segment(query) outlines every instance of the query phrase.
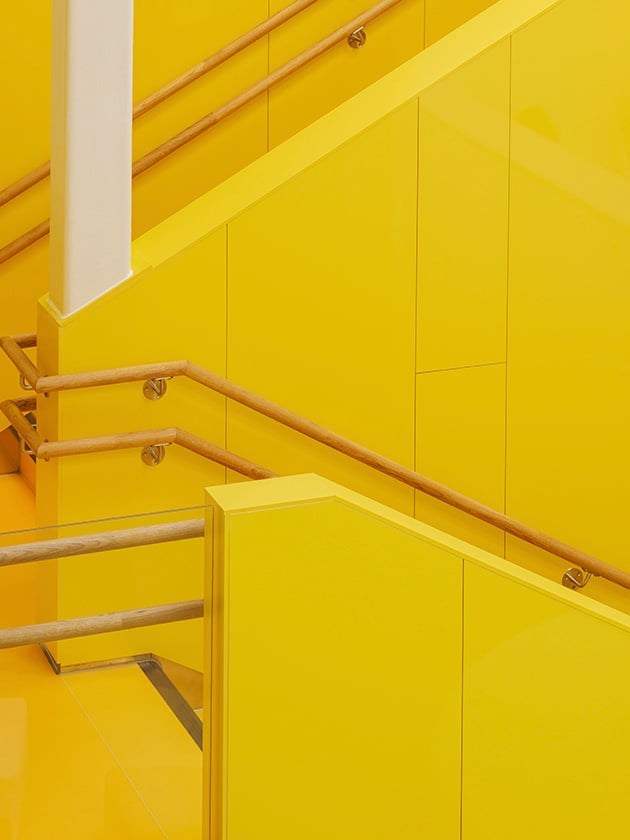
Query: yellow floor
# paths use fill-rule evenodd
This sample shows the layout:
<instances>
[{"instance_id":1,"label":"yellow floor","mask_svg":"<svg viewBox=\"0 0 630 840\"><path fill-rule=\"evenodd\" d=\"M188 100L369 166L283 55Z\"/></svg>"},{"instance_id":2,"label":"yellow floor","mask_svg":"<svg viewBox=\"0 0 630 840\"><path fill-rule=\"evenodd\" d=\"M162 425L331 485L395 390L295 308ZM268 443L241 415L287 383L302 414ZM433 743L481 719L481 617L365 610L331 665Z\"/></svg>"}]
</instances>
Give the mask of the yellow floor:
<instances>
[{"instance_id":1,"label":"yellow floor","mask_svg":"<svg viewBox=\"0 0 630 840\"><path fill-rule=\"evenodd\" d=\"M198 840L201 836L201 752L137 665L56 676L38 646L0 652L0 840L76 840L176 838L180 840ZM35 563L23 566L0 568L0 627L13 626L35 621ZM19 474L0 476L0 533L31 528L34 524L34 494ZM26 541L28 534L3 535L0 545Z\"/></svg>"},{"instance_id":2,"label":"yellow floor","mask_svg":"<svg viewBox=\"0 0 630 840\"><path fill-rule=\"evenodd\" d=\"M196 840L201 837L201 753L137 665L61 676L54 675L39 648L33 647L0 652L0 840L75 840L174 838Z\"/></svg>"}]
</instances>

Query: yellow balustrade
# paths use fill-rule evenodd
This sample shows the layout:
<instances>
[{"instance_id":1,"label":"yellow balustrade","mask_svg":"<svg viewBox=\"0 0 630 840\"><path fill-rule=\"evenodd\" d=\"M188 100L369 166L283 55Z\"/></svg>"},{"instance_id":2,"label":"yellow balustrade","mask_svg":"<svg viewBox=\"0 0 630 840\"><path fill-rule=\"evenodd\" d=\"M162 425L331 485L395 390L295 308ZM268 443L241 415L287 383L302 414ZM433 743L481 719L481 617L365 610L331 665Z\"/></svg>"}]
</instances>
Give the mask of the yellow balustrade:
<instances>
[{"instance_id":1,"label":"yellow balustrade","mask_svg":"<svg viewBox=\"0 0 630 840\"><path fill-rule=\"evenodd\" d=\"M214 542L207 545L206 608L207 668L204 761L205 838L335 838L429 837L449 840L497 837L588 840L594 836L621 837L626 823L626 758L630 742L626 705L630 681L623 666L630 649L630 621L628 617L323 479L307 475L208 489L213 510ZM588 794L575 803L564 793L566 784L582 784Z\"/></svg>"}]
</instances>

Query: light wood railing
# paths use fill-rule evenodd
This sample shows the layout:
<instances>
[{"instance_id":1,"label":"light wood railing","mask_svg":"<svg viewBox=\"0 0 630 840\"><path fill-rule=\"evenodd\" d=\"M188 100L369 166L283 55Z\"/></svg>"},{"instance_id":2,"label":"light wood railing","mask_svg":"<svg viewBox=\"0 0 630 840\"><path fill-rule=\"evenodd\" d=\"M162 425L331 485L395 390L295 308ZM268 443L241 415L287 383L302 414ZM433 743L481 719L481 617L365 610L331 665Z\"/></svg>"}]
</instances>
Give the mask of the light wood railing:
<instances>
[{"instance_id":1,"label":"light wood railing","mask_svg":"<svg viewBox=\"0 0 630 840\"><path fill-rule=\"evenodd\" d=\"M402 1L403 0L380 0L380 2L321 40L244 91L160 145L134 162L132 166L132 177L137 177L213 127L226 118L230 116L276 84L285 79L336 45L344 41L354 32ZM50 220L46 220L0 249L0 265L23 251L31 245L47 236L50 230ZM26 182L30 176L26 176ZM34 182L27 185L32 186Z\"/></svg>"},{"instance_id":2,"label":"light wood railing","mask_svg":"<svg viewBox=\"0 0 630 840\"><path fill-rule=\"evenodd\" d=\"M0 650L24 645L39 644L97 634L157 625L203 617L203 600L191 601L80 618L68 619L0 630Z\"/></svg>"},{"instance_id":3,"label":"light wood railing","mask_svg":"<svg viewBox=\"0 0 630 840\"><path fill-rule=\"evenodd\" d=\"M42 394L144 380L159 377L184 376L302 434L474 517L586 570L630 589L630 574L512 518L373 451L187 360L54 376L42 376L21 347L35 340L33 336L20 336L18 340L10 337L0 338L0 346L12 360L20 373L36 392ZM23 424L25 434L30 436L29 444L39 457L50 457L116 448L142 445L150 438L153 444L159 442L157 435L169 435L169 442L176 442L193 449L201 439L175 428L110 436L105 438L45 443L23 418L17 405L8 401L0 405L8 419ZM216 460L235 470L227 459L244 460L204 441L204 457L214 458L210 451L217 453ZM271 477L275 474L247 461L245 467L251 472L237 471L254 478ZM96 439L104 449L89 448Z\"/></svg>"},{"instance_id":4,"label":"light wood railing","mask_svg":"<svg viewBox=\"0 0 630 840\"><path fill-rule=\"evenodd\" d=\"M111 531L73 537L68 537L16 545L0 548L0 567L19 565L32 562L91 554L107 551L191 539L204 536L204 519L194 519Z\"/></svg>"},{"instance_id":5,"label":"light wood railing","mask_svg":"<svg viewBox=\"0 0 630 840\"><path fill-rule=\"evenodd\" d=\"M189 70L136 104L133 109L133 120L137 119L189 85L202 77L279 27L316 2L318 0L297 0L291 4L227 45ZM0 207L9 202L38 183L46 179L50 174L50 162L47 162L21 178L0 192Z\"/></svg>"},{"instance_id":6,"label":"light wood railing","mask_svg":"<svg viewBox=\"0 0 630 840\"><path fill-rule=\"evenodd\" d=\"M0 567L9 566L64 557L77 556L203 537L205 529L204 519L194 519L154 525L30 543L0 548ZM68 619L0 630L0 649L32 644L38 644L83 636L155 625L201 617L203 613L203 601L196 600L88 617Z\"/></svg>"},{"instance_id":7,"label":"light wood railing","mask_svg":"<svg viewBox=\"0 0 630 840\"><path fill-rule=\"evenodd\" d=\"M151 447L176 444L249 478L262 479L275 477L277 474L235 454L221 448L189 432L175 427L51 442L44 441L22 414L22 410L32 410L31 401L7 400L0 403L0 410L10 422L37 458L44 460L73 455L96 453L142 447Z\"/></svg>"}]
</instances>

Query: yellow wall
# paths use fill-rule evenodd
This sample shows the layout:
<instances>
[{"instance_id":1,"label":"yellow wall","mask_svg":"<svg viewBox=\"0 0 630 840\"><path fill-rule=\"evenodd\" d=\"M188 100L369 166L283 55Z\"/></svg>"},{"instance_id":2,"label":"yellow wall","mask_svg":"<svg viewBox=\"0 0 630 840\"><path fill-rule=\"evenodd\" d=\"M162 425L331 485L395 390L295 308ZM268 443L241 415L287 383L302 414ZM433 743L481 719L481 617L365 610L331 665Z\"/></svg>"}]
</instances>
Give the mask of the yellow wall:
<instances>
[{"instance_id":1,"label":"yellow wall","mask_svg":"<svg viewBox=\"0 0 630 840\"><path fill-rule=\"evenodd\" d=\"M204 744L205 838L346 838L351 836L483 840L496 837L588 840L594 836L621 837L626 823L626 760L630 737L626 706L630 680L622 667L630 642L629 618L316 476L297 476L209 489L213 507L214 543L209 542L206 604L208 647L205 709L209 709ZM590 793L577 807L560 807L562 780L578 778ZM582 714L566 713L576 702Z\"/></svg>"},{"instance_id":2,"label":"yellow wall","mask_svg":"<svg viewBox=\"0 0 630 840\"><path fill-rule=\"evenodd\" d=\"M630 352L628 267L630 263L629 212L630 144L626 114L630 71L624 33L630 23L630 10L624 2L607 2L596 10L584 0L563 4L513 37L513 69L510 270L508 368L508 510L623 568L630 568L625 547L626 477L630 465L627 432L630 421L630 398L627 386ZM628 610L628 598L619 588L596 581L589 591ZM509 556L539 570L540 557L510 543ZM562 37L570 26L571 38Z\"/></svg>"},{"instance_id":3,"label":"yellow wall","mask_svg":"<svg viewBox=\"0 0 630 840\"><path fill-rule=\"evenodd\" d=\"M342 44L190 145L134 181L133 236L138 236L257 157L423 48L426 12L432 42L488 4L463 0L452 0L445 18L442 0L406 0L367 26L368 44L359 51ZM290 0L235 0L221 4L192 0L135 0L134 98L137 102L285 6ZM0 176L0 190L49 158L51 18L50 0L37 0L28 4L8 4L3 11L4 48L0 60L0 75L3 79L3 131ZM369 7L367 0L320 0L318 4L136 122L134 132L134 156L141 156ZM0 267L0 335L35 330L35 300L48 289L48 244L41 241ZM49 182L44 182L0 210L0 248L49 216ZM0 393L16 391L15 379L8 365L0 358Z\"/></svg>"},{"instance_id":4,"label":"yellow wall","mask_svg":"<svg viewBox=\"0 0 630 840\"><path fill-rule=\"evenodd\" d=\"M431 45L450 32L492 5L497 0L426 0L425 19L425 46Z\"/></svg>"},{"instance_id":5,"label":"yellow wall","mask_svg":"<svg viewBox=\"0 0 630 840\"><path fill-rule=\"evenodd\" d=\"M562 342L553 343L561 304L558 264L547 275L542 261L530 272L532 219L552 237L539 251L548 258L559 208L540 200L532 205L521 181L521 136L532 141L532 129L509 123L510 101L519 97L516 73L510 82L510 60L521 55L504 32L516 29L523 40L556 19L541 0L527 5L506 1L485 12L484 21L459 30L137 240L135 277L94 305L60 324L43 308L41 366L46 373L188 357L435 478L623 566L623 515L583 483L566 493L562 468L575 453L569 448L574 406L563 402L560 388L548 402L556 372L538 352L541 346L585 357L579 316L561 326ZM162 402L146 403L137 385L62 395L44 402L42 434L57 439L179 424L283 474L313 469L495 552L504 553L503 536L389 480L251 414L178 379ZM125 510L197 504L199 481L224 481L224 473L190 454L171 449L164 465L154 470L141 465L137 451L79 457L41 466L40 520L47 522L115 515ZM596 487L607 481L621 499L623 482L614 470L622 443L611 431L606 399L623 409L623 390L606 392L608 379L595 376L616 347L620 371L624 363L620 298L613 295L589 303L589 311L620 325L598 348L599 367L560 368L578 394L586 368L603 397L591 403L586 422L601 428L586 476ZM56 604L66 614L88 606L81 577L65 576ZM559 581L565 565L516 548L510 539L507 554ZM541 418L538 396L556 409L556 450ZM627 609L628 596L599 584L588 591ZM593 12L579 0L571 5L577 37ZM596 254L599 228L585 223L580 235L585 250ZM532 275L557 307L536 303ZM584 288L588 290L593 267L583 258L571 270L587 272ZM576 520L572 502L579 488L584 513ZM605 250L613 269L622 244ZM548 458L543 490L538 455ZM571 169L553 168L553 178L570 178ZM94 336L108 336L116 323L116 341L93 341ZM551 329L546 345L537 342L544 334L536 319ZM83 492L95 474L100 478L93 494ZM536 390L542 374L551 378L545 392ZM150 602L167 591L159 587L146 593ZM605 518L591 515L605 506Z\"/></svg>"}]
</instances>

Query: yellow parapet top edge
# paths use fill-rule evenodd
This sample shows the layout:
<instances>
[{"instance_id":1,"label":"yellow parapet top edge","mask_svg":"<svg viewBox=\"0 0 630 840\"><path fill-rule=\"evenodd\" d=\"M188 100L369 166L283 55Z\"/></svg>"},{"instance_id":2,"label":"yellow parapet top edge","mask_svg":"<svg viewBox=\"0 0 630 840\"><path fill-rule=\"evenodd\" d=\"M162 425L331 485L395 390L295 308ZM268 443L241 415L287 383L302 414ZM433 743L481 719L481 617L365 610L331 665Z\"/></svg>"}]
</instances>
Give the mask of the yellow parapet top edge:
<instances>
[{"instance_id":1,"label":"yellow parapet top edge","mask_svg":"<svg viewBox=\"0 0 630 840\"><path fill-rule=\"evenodd\" d=\"M556 583L395 510L315 474L303 474L257 481L232 484L206 488L206 493L223 514L230 516L260 510L329 501L347 505L416 535L420 539L436 545L467 561L589 614L630 633L630 616L591 599L583 593L574 592Z\"/></svg>"},{"instance_id":2,"label":"yellow parapet top edge","mask_svg":"<svg viewBox=\"0 0 630 840\"><path fill-rule=\"evenodd\" d=\"M558 4L562 0L500 0L486 10L305 129L233 176L136 240L133 252L139 251L155 265L195 242L259 200L279 185L287 181L386 115L404 104L434 83Z\"/></svg>"}]
</instances>

